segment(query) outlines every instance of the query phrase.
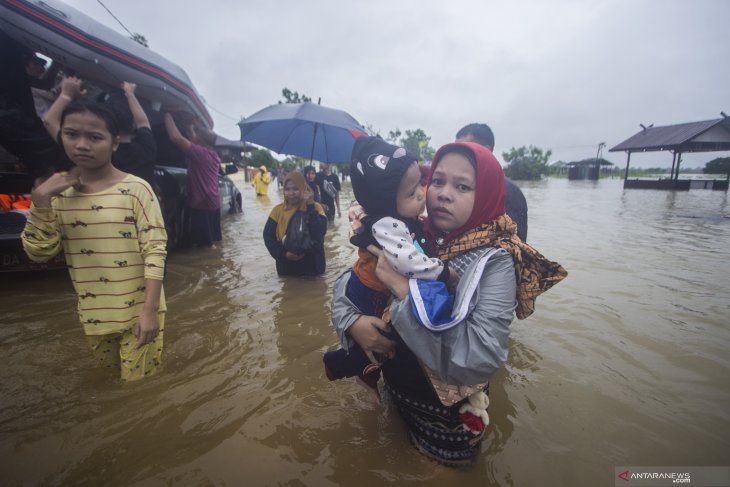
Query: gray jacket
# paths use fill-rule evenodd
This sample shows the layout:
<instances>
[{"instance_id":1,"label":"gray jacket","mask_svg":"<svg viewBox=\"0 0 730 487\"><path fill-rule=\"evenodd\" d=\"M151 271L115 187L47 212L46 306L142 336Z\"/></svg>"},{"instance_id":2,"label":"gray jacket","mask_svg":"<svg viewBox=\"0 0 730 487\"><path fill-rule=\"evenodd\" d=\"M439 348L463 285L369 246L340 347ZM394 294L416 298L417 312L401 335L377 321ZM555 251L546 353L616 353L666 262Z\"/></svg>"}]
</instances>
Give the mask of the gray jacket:
<instances>
[{"instance_id":1,"label":"gray jacket","mask_svg":"<svg viewBox=\"0 0 730 487\"><path fill-rule=\"evenodd\" d=\"M461 277L456 292L452 316L465 315L464 319L457 325L443 331L433 332L424 327L415 316L411 301L415 287L411 285L411 293L403 300L394 299L390 309L393 325L401 337L414 354L442 380L450 384L461 385L471 385L486 382L507 361L509 341L509 326L513 319L516 306L516 282L513 259L504 249L482 248L465 253L451 261L450 265ZM361 313L347 297L345 292L350 275L349 271L338 278L334 285L332 305L332 320L344 348L349 349L354 342L345 331L357 320Z\"/></svg>"}]
</instances>

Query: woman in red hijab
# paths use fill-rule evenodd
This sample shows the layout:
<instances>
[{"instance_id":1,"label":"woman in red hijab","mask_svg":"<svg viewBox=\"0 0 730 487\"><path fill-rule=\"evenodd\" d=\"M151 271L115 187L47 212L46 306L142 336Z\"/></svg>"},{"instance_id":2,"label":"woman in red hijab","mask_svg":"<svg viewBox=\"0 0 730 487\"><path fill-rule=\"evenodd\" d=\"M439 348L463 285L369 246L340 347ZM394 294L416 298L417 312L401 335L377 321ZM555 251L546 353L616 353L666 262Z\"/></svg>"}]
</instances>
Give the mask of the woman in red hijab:
<instances>
[{"instance_id":1,"label":"woman in red hijab","mask_svg":"<svg viewBox=\"0 0 730 487\"><path fill-rule=\"evenodd\" d=\"M432 165L427 196L428 219L426 229L432 253L448 263L460 276L452 312L455 325L436 333L422 325L429 298L422 292L419 280L409 280L392 270L385 259L379 259L377 275L393 294L390 316L394 340L388 340L377 332L387 325L378 317L361 316L348 305L343 293L350 275L345 274L335 284L332 311L333 321L345 347L354 339L364 350L387 354L393 358L382 363L385 385L406 424L411 441L420 452L442 463L455 466L471 463L475 459L489 421L486 409L489 378L507 361L509 342L509 327L516 311L518 318L527 318L534 310L535 297L568 275L561 266L546 259L517 237L515 225L505 213L504 202L505 196L504 175L499 163L489 150L475 143L457 142L442 147L436 154Z\"/></svg>"}]
</instances>

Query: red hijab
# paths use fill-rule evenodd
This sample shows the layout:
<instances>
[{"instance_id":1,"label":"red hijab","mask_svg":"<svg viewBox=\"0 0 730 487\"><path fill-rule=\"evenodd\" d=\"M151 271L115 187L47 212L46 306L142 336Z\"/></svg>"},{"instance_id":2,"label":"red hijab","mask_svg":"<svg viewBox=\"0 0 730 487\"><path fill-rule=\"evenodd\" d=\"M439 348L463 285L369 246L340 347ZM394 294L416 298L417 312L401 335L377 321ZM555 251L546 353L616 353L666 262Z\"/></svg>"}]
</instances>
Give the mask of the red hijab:
<instances>
[{"instance_id":1,"label":"red hijab","mask_svg":"<svg viewBox=\"0 0 730 487\"><path fill-rule=\"evenodd\" d=\"M483 224L505 214L505 177L501 166L490 150L476 143L470 142L454 142L441 147L434 156L428 181L429 187L436 168L442 157L446 154L454 152L471 154L471 159L475 164L476 180L474 205L470 217L463 226L451 232L446 234L431 226L429 222L425 221L425 230L433 245L440 237L444 240L437 245L442 245Z\"/></svg>"}]
</instances>

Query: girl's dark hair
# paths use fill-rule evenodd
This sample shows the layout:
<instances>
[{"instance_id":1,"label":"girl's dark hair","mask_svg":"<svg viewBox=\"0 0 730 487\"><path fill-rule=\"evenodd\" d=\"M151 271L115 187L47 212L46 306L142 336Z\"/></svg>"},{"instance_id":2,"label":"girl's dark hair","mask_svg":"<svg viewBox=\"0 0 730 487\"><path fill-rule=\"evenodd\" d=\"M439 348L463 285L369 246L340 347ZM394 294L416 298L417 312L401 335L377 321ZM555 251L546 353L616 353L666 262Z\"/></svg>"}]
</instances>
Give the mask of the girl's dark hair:
<instances>
[{"instance_id":1,"label":"girl's dark hair","mask_svg":"<svg viewBox=\"0 0 730 487\"><path fill-rule=\"evenodd\" d=\"M311 172L315 172L316 174L316 169L312 166L310 165L308 165L303 168L302 172L305 176L309 173Z\"/></svg>"},{"instance_id":2,"label":"girl's dark hair","mask_svg":"<svg viewBox=\"0 0 730 487\"><path fill-rule=\"evenodd\" d=\"M63 127L65 120L68 115L87 112L91 113L104 121L106 126L112 137L115 137L119 135L119 128L114 114L106 107L97 103L82 101L73 101L62 112L60 120L60 127Z\"/></svg>"}]
</instances>

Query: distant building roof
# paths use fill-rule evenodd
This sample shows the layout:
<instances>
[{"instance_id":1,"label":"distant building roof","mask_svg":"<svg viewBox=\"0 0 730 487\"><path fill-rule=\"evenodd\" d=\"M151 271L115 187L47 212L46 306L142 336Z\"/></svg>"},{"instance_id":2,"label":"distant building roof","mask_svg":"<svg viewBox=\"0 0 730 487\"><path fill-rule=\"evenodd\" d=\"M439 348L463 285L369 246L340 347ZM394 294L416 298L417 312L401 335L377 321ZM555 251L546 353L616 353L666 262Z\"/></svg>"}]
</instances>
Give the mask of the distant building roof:
<instances>
[{"instance_id":1,"label":"distant building roof","mask_svg":"<svg viewBox=\"0 0 730 487\"><path fill-rule=\"evenodd\" d=\"M635 152L640 151L651 151L674 150L680 152L730 151L730 117L711 120L655 127L647 127L631 137L610 149L610 152L621 151Z\"/></svg>"}]
</instances>

